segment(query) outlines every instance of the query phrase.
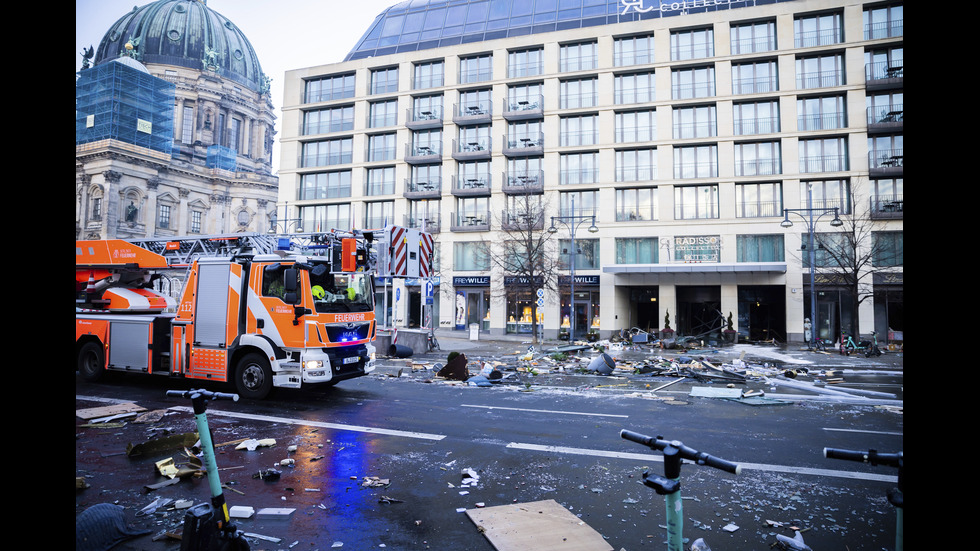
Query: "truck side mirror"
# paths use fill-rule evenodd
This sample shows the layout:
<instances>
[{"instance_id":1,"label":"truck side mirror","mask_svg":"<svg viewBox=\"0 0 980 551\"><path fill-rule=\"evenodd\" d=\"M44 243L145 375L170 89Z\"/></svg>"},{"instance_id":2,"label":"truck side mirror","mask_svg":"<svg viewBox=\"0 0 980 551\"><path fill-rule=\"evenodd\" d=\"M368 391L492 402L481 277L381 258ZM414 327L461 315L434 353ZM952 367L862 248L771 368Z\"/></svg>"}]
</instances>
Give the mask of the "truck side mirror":
<instances>
[{"instance_id":1,"label":"truck side mirror","mask_svg":"<svg viewBox=\"0 0 980 551\"><path fill-rule=\"evenodd\" d=\"M297 293L297 270L294 268L287 268L284 272L284 294L283 301L288 304L297 304L299 301L299 297Z\"/></svg>"}]
</instances>

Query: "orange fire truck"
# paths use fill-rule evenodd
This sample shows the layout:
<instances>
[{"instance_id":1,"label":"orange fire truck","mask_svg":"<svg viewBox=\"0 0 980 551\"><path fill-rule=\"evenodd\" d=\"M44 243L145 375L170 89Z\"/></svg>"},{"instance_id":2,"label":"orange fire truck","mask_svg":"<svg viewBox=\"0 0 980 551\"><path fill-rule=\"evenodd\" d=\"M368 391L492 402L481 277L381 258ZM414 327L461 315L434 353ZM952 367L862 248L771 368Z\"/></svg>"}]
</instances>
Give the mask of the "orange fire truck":
<instances>
[{"instance_id":1,"label":"orange fire truck","mask_svg":"<svg viewBox=\"0 0 980 551\"><path fill-rule=\"evenodd\" d=\"M304 385L328 385L372 372L375 366L374 276L431 277L432 235L408 228L394 227L376 231L339 231L274 237L252 234L136 241L108 240L76 241L76 349L78 374L92 382L111 372L135 372L230 383L243 398L262 399L274 388L299 388ZM179 301L162 291L160 281L183 285ZM175 270L184 272L184 277L166 278Z\"/></svg>"}]
</instances>

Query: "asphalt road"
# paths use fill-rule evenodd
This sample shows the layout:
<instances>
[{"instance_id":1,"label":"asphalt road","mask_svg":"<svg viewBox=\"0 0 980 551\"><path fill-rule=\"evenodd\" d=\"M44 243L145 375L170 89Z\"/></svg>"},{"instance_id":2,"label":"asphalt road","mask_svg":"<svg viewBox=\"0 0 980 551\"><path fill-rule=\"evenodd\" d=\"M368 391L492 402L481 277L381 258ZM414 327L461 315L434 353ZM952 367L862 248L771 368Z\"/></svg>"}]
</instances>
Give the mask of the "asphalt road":
<instances>
[{"instance_id":1,"label":"asphalt road","mask_svg":"<svg viewBox=\"0 0 980 551\"><path fill-rule=\"evenodd\" d=\"M782 398L778 405L751 405L724 399L691 397L691 390L702 383L686 381L653 393L670 378L623 376L601 377L571 370L534 376L530 386L511 381L485 388L441 380L426 369L411 370L411 366L442 357L420 355L412 360L387 361L378 373L323 391L281 391L267 401L212 402L208 415L216 444L250 438L275 440L275 445L250 451L220 445L217 460L229 504L281 512L238 521L240 528L251 535L251 549L380 549L491 550L494 546L463 510L553 500L601 535L613 550L664 549L664 500L641 483L644 470L663 475L662 455L619 437L622 428L683 441L686 445L743 465L738 476L690 463L681 470L685 537L703 537L715 550L767 550L794 527L804 529L805 542L816 551L894 549L896 514L885 493L896 484L896 469L822 458L823 447L901 451L903 444L903 416L894 399L856 400L816 399L792 388L763 385L768 395ZM187 461L179 448L128 458L127 445L156 442L164 436L196 431L188 403L164 395L167 389L197 388L188 382L136 376L92 384L76 380L76 409L131 402L149 410L167 410L157 422L93 426L76 417L76 472L90 487L76 491L76 515L99 502L123 505L129 525L150 531L113 549L177 550L181 543L170 537L154 541L154 534L179 533L184 511L169 507L145 516L136 513L159 497L200 502L209 499L207 479L192 477L153 491L146 487L167 480L156 472L155 462L168 458ZM901 399L901 377L891 364L828 357L806 364L815 371L820 363L851 362L848 383ZM503 343L498 349L473 347L466 352L474 358L508 355L520 343ZM465 471L479 475L476 484L463 488ZM255 477L271 469L282 472L276 480ZM294 466L279 465L282 459L294 459Z\"/></svg>"}]
</instances>

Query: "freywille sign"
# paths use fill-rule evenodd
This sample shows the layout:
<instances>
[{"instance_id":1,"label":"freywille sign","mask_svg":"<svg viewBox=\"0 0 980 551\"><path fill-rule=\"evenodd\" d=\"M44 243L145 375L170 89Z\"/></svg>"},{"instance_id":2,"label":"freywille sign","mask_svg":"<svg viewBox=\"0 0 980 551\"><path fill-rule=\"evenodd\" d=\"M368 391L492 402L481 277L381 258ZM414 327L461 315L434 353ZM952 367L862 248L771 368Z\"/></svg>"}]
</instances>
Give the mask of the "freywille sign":
<instances>
[{"instance_id":1,"label":"freywille sign","mask_svg":"<svg viewBox=\"0 0 980 551\"><path fill-rule=\"evenodd\" d=\"M686 0L670 2L659 2L655 5L646 6L648 2L653 4L656 0L619 0L623 8L621 15L627 14L631 9L639 13L646 13L656 9L662 12L668 12L707 7L713 6L728 5L738 0Z\"/></svg>"}]
</instances>

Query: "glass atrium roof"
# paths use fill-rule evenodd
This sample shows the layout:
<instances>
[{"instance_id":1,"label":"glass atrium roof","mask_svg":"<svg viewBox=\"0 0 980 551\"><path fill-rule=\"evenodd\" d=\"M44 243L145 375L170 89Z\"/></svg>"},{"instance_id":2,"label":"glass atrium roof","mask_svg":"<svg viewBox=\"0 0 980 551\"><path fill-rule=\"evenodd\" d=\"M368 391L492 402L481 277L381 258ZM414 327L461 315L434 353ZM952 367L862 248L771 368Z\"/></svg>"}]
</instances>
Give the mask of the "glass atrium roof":
<instances>
[{"instance_id":1,"label":"glass atrium roof","mask_svg":"<svg viewBox=\"0 0 980 551\"><path fill-rule=\"evenodd\" d=\"M775 3L790 0L407 0L387 8L377 17L344 60L349 60L532 34L696 13L715 11Z\"/></svg>"}]
</instances>

